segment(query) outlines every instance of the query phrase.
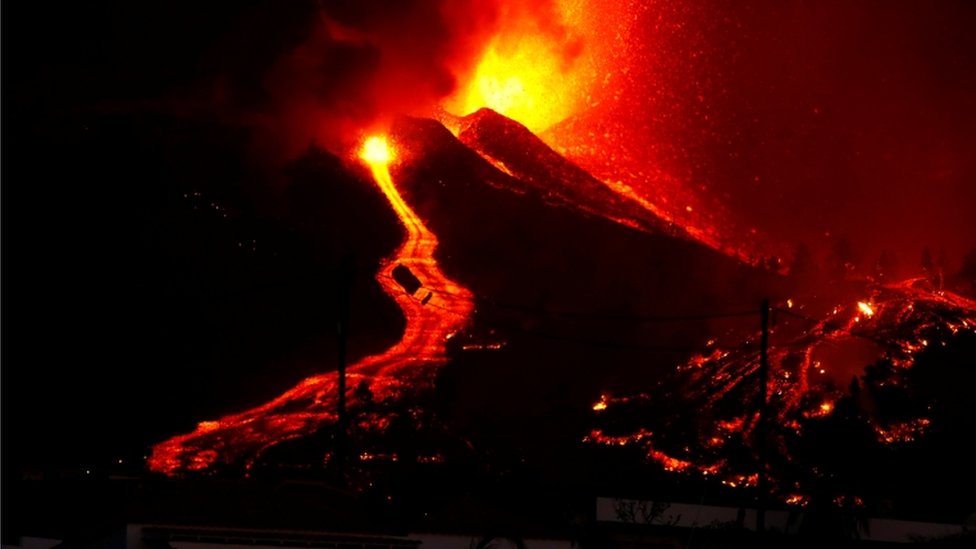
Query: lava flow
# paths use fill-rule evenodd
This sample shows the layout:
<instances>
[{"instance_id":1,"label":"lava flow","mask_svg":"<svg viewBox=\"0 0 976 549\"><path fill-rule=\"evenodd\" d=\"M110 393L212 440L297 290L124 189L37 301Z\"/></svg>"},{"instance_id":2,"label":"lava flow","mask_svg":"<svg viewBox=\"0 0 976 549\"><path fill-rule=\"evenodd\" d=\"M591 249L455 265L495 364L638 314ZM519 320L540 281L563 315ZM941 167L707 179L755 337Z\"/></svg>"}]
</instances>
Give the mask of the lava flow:
<instances>
[{"instance_id":1,"label":"lava flow","mask_svg":"<svg viewBox=\"0 0 976 549\"><path fill-rule=\"evenodd\" d=\"M376 278L387 294L397 302L406 318L406 327L402 338L395 346L380 354L368 357L351 366L347 373L347 400L350 406L356 406L357 388L364 384L377 402L392 401L430 386L433 375L446 361L445 341L465 326L472 310L472 296L468 290L447 278L440 270L434 258L437 238L403 199L394 184L388 167L396 154L383 137L367 138L359 157L368 164L376 181L406 230L406 238L394 255L383 262ZM242 465L248 470L264 451L285 441L310 435L335 424L338 416L338 374L331 372L310 377L267 404L213 421L201 421L194 432L174 437L155 446L148 463L150 470L171 475L187 472L211 471L220 466ZM398 281L404 272L420 286L409 288ZM374 417L375 428L382 429L385 421Z\"/></svg>"},{"instance_id":2,"label":"lava flow","mask_svg":"<svg viewBox=\"0 0 976 549\"><path fill-rule=\"evenodd\" d=\"M951 386L953 379L942 359L928 357L927 352L949 347L976 335L976 302L948 291L934 290L926 279L915 279L875 288L867 299L836 307L821 321L797 314L789 308L773 310L781 319L770 335L783 341L770 345L767 396L772 429L766 443L773 453L768 471L785 499L810 489L828 477L840 476L829 470L822 455L835 450L818 439L825 429L838 445L860 449L862 455L922 439L933 426L933 396L920 393L918 379L945 379ZM659 463L665 470L717 476L730 487L756 484L756 459L749 456L758 436L759 337L754 337L738 348L717 349L679 366L676 394L603 397L592 407L601 417L602 427L593 431L585 440L609 446L636 445L644 449L649 460ZM650 408L689 405L700 411L694 419L675 418L675 414L656 414L667 419L665 424L647 426ZM790 338L790 320L806 326Z\"/></svg>"}]
</instances>

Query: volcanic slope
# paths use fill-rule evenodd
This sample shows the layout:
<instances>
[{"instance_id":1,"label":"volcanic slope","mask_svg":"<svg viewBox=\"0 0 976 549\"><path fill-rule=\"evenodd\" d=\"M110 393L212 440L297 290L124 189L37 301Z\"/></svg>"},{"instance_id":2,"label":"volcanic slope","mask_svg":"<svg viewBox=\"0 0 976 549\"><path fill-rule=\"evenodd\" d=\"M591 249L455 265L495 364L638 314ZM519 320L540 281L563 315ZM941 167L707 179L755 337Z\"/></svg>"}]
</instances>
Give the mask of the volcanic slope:
<instances>
[{"instance_id":1,"label":"volcanic slope","mask_svg":"<svg viewBox=\"0 0 976 549\"><path fill-rule=\"evenodd\" d=\"M505 135L504 129L521 127L496 115L499 125L482 128L482 138L503 139L527 156L509 159L507 174L462 143L435 120L401 119L390 132L397 159L390 167L393 182L439 241L435 257L447 276L472 292L443 296L444 288L413 288L421 306L433 315L452 316L441 304L468 300L477 309L471 323L448 342L453 364L440 380L442 401L458 406L450 415L462 429L473 424L489 425L487 439L498 435L500 446L553 448L579 441L582 425L576 421L606 385L654 382L716 331L732 329L735 320L753 324L759 297L780 282L780 276L753 268L686 238L674 238L667 225L603 191L601 185L526 132ZM184 467L204 471L214 466L251 467L255 462L254 449L270 458L281 453L270 450L286 439L292 441L328 430L335 420L330 398L314 399L315 407L303 410L306 388L323 386L322 376L307 379L266 406L201 424L196 431L155 447L153 462L172 475ZM392 268L375 280L391 291L413 285L409 273ZM394 400L412 401L430 388L423 382L411 389L406 363ZM353 382L347 395L352 409L366 405L364 392ZM258 432L266 425L287 425L287 437ZM381 432L390 418L380 414L366 421ZM725 321L711 316L732 308L745 314ZM627 215L640 222L644 231L611 219ZM286 421L283 412L302 421Z\"/></svg>"},{"instance_id":2,"label":"volcanic slope","mask_svg":"<svg viewBox=\"0 0 976 549\"><path fill-rule=\"evenodd\" d=\"M478 296L475 324L456 346L462 351L444 371L441 382L455 393L451 416L469 421L493 442L513 443L523 454L533 447L541 460L557 462L569 454L591 405L599 400L610 413L599 422L614 431L585 433L590 440L616 445L629 440L669 471L721 476L729 487L755 483L753 444L755 392L750 390L758 362L758 302L767 296L780 311L774 333L771 410L776 414L776 479L782 498L807 502L813 486L828 486L814 472L829 466L814 439L849 436L888 464L923 463L924 447L946 445L960 409L944 408L940 424L925 408L952 395L939 378L927 348L946 350L949 365L968 360L964 338L976 327L976 308L971 301L918 279L884 286L856 280L838 281L825 291L822 282L780 276L733 259L693 240L693 235L610 193L594 178L552 150L514 122L484 109L462 121L459 141L434 121L405 118L393 130L407 148L424 152L407 158L399 168L404 191L441 238L441 263ZM874 487L886 485L892 467L875 468ZM901 490L872 492L910 501ZM809 299L809 306L798 312L788 308ZM715 416L699 416L691 410L712 410ZM820 313L825 300L838 303Z\"/></svg>"},{"instance_id":3,"label":"volcanic slope","mask_svg":"<svg viewBox=\"0 0 976 549\"><path fill-rule=\"evenodd\" d=\"M866 288L859 301L851 300L818 320L786 308L773 310L780 317L770 336L768 388L769 429L767 441L771 490L782 501L806 505L812 498L840 502L856 497L859 506L895 502L899 512L941 520L967 507L965 494L973 487L967 474L969 454L962 446L973 426L973 411L959 387L971 387L973 378L972 364L976 354L976 301L937 288L924 278ZM734 347L723 346L696 356L676 369L673 394L625 393L601 401L599 425L588 440L615 447L634 446L668 470L689 474L705 474L731 487L756 484L756 452L760 434L758 407L760 378L759 337L755 334ZM679 403L701 411L691 417L662 413ZM969 490L944 492L946 485L969 486ZM929 515L937 508L942 515Z\"/></svg>"},{"instance_id":4,"label":"volcanic slope","mask_svg":"<svg viewBox=\"0 0 976 549\"><path fill-rule=\"evenodd\" d=\"M515 122L485 109L465 119L459 140L439 123L430 119L404 118L394 125L391 136L403 153L394 175L404 195L441 241L436 255L446 273L472 290L476 304L473 326L451 343L457 352L441 376L442 398L461 429L473 428L492 441L528 452L540 452L539 460L552 459L585 436L585 413L606 389L656 386L710 339L729 333L746 334L758 326L760 300L768 294L785 295L788 279L775 273L758 269L697 242L692 236L610 189L555 152Z\"/></svg>"}]
</instances>

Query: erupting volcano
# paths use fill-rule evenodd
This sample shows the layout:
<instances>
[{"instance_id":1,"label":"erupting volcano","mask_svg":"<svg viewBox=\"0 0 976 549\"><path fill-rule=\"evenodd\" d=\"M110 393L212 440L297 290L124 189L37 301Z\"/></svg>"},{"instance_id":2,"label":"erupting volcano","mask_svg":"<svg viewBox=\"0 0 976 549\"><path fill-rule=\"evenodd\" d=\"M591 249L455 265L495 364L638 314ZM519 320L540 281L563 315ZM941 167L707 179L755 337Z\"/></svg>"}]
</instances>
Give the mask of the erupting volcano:
<instances>
[{"instance_id":1,"label":"erupting volcano","mask_svg":"<svg viewBox=\"0 0 976 549\"><path fill-rule=\"evenodd\" d=\"M287 441L338 433L341 385L350 408L365 410L365 398L389 408L434 392L441 377L486 364L544 371L546 378L575 378L558 396L594 411L573 438L582 448L635 447L666 471L700 474L735 487L756 485L759 448L771 451L765 470L782 502L801 503L827 481L847 474L817 446L834 431L873 451L912 444L940 430L949 412L927 401L938 349L966 354L976 327L976 311L964 275L953 276L965 247L976 243L958 221L966 171L957 140L933 146L912 172L946 183L920 200L947 216L937 222L920 207L911 237L898 238L903 204L884 205L887 183L869 169L898 152L861 133L854 112L868 102L882 114L903 106L857 97L854 104L789 81L780 89L761 89L744 64L767 49L760 37L788 35L798 8L772 9L768 17L783 29L762 18L740 22L725 8L680 2L500 1L420 4L392 10L323 8L307 39L274 62L265 76L270 109L260 120L257 141L285 156L312 144L352 179L370 179L400 222L404 239L380 264L375 280L406 321L397 343L349 365L344 383L330 370L307 378L265 405L198 424L195 430L154 445L148 468L169 475L245 470ZM769 356L769 437L757 435L759 336L755 335L760 297L776 299ZM926 247L921 271L894 263L931 239L949 249L935 262ZM392 419L376 410L356 416L359 428L382 436ZM796 53L813 72L828 70L815 40ZM838 482L830 496L853 498L857 490ZM935 132L928 118L908 129ZM812 187L843 200L812 198ZM858 30L841 26L839 42ZM721 43L741 39L730 54ZM922 84L913 93L939 95ZM560 360L577 370L556 370Z\"/></svg>"},{"instance_id":2,"label":"erupting volcano","mask_svg":"<svg viewBox=\"0 0 976 549\"><path fill-rule=\"evenodd\" d=\"M721 347L695 357L679 367L671 389L654 393L602 398L594 407L605 427L594 430L586 440L605 445L637 445L669 471L716 477L729 486L756 485L758 472L755 454L763 443L775 453L766 470L783 502L805 504L814 492L837 498L855 495L869 483L883 483L891 472L880 465L901 447L924 438L930 429L953 430L954 407L936 387L961 382L951 349L971 348L976 332L976 301L936 289L924 278L870 288L864 300L834 307L820 320L796 312L792 299L772 311L779 319L771 334L767 396L773 433L759 438L760 336L750 337L736 347ZM693 419L670 416L662 410L689 404L700 412ZM837 444L828 444L824 437L833 437ZM830 453L844 454L831 460Z\"/></svg>"}]
</instances>

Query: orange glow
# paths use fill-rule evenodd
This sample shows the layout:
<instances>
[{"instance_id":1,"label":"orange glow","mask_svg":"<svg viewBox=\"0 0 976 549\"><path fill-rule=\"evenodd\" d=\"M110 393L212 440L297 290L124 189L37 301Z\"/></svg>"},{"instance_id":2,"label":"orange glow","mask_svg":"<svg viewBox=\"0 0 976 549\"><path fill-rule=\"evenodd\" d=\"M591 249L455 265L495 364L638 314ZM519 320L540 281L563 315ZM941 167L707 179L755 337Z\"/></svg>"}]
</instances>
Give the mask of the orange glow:
<instances>
[{"instance_id":1,"label":"orange glow","mask_svg":"<svg viewBox=\"0 0 976 549\"><path fill-rule=\"evenodd\" d=\"M791 494L785 498L785 503L789 505L805 506L808 505L810 497L799 494Z\"/></svg>"},{"instance_id":2,"label":"orange glow","mask_svg":"<svg viewBox=\"0 0 976 549\"><path fill-rule=\"evenodd\" d=\"M439 241L398 193L388 166L395 158L395 152L383 137L369 137L359 152L360 158L369 164L377 184L389 201L404 227L407 237L393 256L385 260L375 278L385 291L401 308L406 319L406 326L401 340L385 352L365 358L347 369L346 397L350 407L358 405L356 387L365 382L377 402L398 399L411 392L421 391L431 383L433 373L447 361L445 341L466 325L473 307L471 292L447 278L440 270L433 255ZM151 470L172 476L187 471L206 472L221 464L243 463L248 470L265 450L285 441L313 434L336 423L338 377L335 371L307 378L279 397L261 406L214 421L201 422L195 431L175 437L156 445L148 462ZM422 284L425 291L422 298L406 293L391 275L396 266L406 267ZM370 419L369 426L382 432L389 423L388 417L376 416Z\"/></svg>"},{"instance_id":3,"label":"orange glow","mask_svg":"<svg viewBox=\"0 0 976 549\"><path fill-rule=\"evenodd\" d=\"M602 411L607 409L607 403L605 395L601 395L601 399L591 407L595 411Z\"/></svg>"},{"instance_id":4,"label":"orange glow","mask_svg":"<svg viewBox=\"0 0 976 549\"><path fill-rule=\"evenodd\" d=\"M891 377L880 380L877 386L908 384L905 371L913 367L917 354L929 346L945 344L958 331L973 332L976 321L976 301L951 292L931 290L927 280L921 278L875 287L868 299L858 304L859 310L838 306L789 341L769 348L769 411L773 419L770 449L786 462L796 464L791 439L804 440L806 428L836 413L838 404L849 393L829 379L831 371L849 372L847 361L861 364L870 363L858 354L848 359L822 354L862 340L872 341L872 351L891 360ZM757 486L758 474L743 475L743 464L731 464L718 458L731 447L734 453L756 436L757 414L736 415L734 410L742 410L742 394L750 395L759 363L754 339L748 339L744 350L715 349L708 355L695 355L676 369L685 379L685 398L710 410L728 409L702 425L677 455L673 453L678 441L668 439L669 454L654 446L662 442L650 430L624 431L609 437L596 430L588 441L606 445L636 445L666 471L716 476L728 487ZM878 442L888 445L907 445L924 438L933 428L933 420L927 417L906 418L895 422L881 420L875 409L853 401L869 420ZM807 506L811 486L802 481L785 484L793 473L786 468L767 467L768 478L787 504ZM603 397L609 410L628 397ZM858 381L872 390L876 385L861 376ZM852 313L861 317L861 323L854 323ZM868 322L866 307L875 315ZM841 374L841 383L851 378ZM745 471L754 466L746 463Z\"/></svg>"},{"instance_id":5,"label":"orange glow","mask_svg":"<svg viewBox=\"0 0 976 549\"><path fill-rule=\"evenodd\" d=\"M564 80L565 68L559 54L545 38L532 36L515 39L499 37L489 45L468 86L460 90L446 102L447 109L466 116L484 106L518 121L534 131L539 131L567 117L574 109L575 90L559 85Z\"/></svg>"},{"instance_id":6,"label":"orange glow","mask_svg":"<svg viewBox=\"0 0 976 549\"><path fill-rule=\"evenodd\" d=\"M745 421L743 417L739 417L728 421L724 421L720 420L717 424L718 428L724 431L731 432L740 432L744 425Z\"/></svg>"},{"instance_id":7,"label":"orange glow","mask_svg":"<svg viewBox=\"0 0 976 549\"><path fill-rule=\"evenodd\" d=\"M384 137L376 136L370 136L365 141L360 152L360 157L371 166L378 165L387 165L394 159L394 154Z\"/></svg>"},{"instance_id":8,"label":"orange glow","mask_svg":"<svg viewBox=\"0 0 976 549\"><path fill-rule=\"evenodd\" d=\"M591 442L611 446L625 446L639 443L643 440L651 437L653 433L644 429L640 429L636 432L630 435L622 436L612 436L604 434L602 430L598 429L593 429L591 433L583 438L583 442Z\"/></svg>"},{"instance_id":9,"label":"orange glow","mask_svg":"<svg viewBox=\"0 0 976 549\"><path fill-rule=\"evenodd\" d=\"M668 230L678 230L684 236L747 263L782 271L786 268L772 260L772 256L784 256L787 251L770 248L761 254L758 245L734 243L727 238L729 223L716 205L702 199L691 183L668 172L664 166L653 160L637 161L648 150L643 141L626 137L632 129L626 112L633 107L622 102L635 74L634 62L648 63L629 54L638 40L634 40L635 24L647 6L603 0L554 0L546 13L526 9L517 2L502 2L499 30L490 36L470 69L459 72L456 90L441 102L441 122L458 136L463 126L458 118L487 107L524 125L555 150L627 200L631 200L665 224ZM604 213L606 217L631 228L646 228L634 216ZM509 176L509 168L474 148ZM610 127L603 123L612 111Z\"/></svg>"},{"instance_id":10,"label":"orange glow","mask_svg":"<svg viewBox=\"0 0 976 549\"><path fill-rule=\"evenodd\" d=\"M662 466L666 471L675 472L682 472L688 470L693 464L688 461L679 459L668 455L663 452L656 450L652 450L650 453L650 457L662 465Z\"/></svg>"},{"instance_id":11,"label":"orange glow","mask_svg":"<svg viewBox=\"0 0 976 549\"><path fill-rule=\"evenodd\" d=\"M513 4L504 7L502 17L504 23L483 49L480 59L470 73L462 76L460 87L442 103L446 111L462 116L470 114L481 108L488 108L515 120L537 133L556 124L597 101L598 85L608 76L607 58L611 53L611 43L606 37L607 31L598 25L607 25L607 18L601 19L599 11L606 7L579 0L555 0L551 13L539 14L526 11Z\"/></svg>"},{"instance_id":12,"label":"orange glow","mask_svg":"<svg viewBox=\"0 0 976 549\"><path fill-rule=\"evenodd\" d=\"M742 487L755 487L758 483L758 475L754 474L750 475L743 475L735 475L722 481L722 483L733 488Z\"/></svg>"}]
</instances>

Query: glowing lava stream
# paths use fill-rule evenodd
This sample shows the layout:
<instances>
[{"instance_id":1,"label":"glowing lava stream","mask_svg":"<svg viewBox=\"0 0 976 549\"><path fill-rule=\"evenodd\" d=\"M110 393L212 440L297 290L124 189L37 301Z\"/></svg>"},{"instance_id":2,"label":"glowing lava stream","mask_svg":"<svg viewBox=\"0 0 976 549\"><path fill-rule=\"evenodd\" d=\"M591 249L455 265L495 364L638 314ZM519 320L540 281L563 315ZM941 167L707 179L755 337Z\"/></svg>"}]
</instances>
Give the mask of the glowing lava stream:
<instances>
[{"instance_id":1,"label":"glowing lava stream","mask_svg":"<svg viewBox=\"0 0 976 549\"><path fill-rule=\"evenodd\" d=\"M433 255L438 243L436 237L404 200L395 187L388 167L395 155L383 138L373 137L366 141L359 156L370 166L373 176L406 229L406 238L394 255L383 262L375 278L401 308L406 318L406 326L402 339L394 346L383 353L365 358L347 369L347 400L351 408L356 405L356 388L365 381L376 402L394 400L407 393L413 393L430 384L438 368L447 361L445 341L466 324L473 307L471 292L447 278L440 270ZM242 465L248 470L264 451L287 440L307 436L336 423L338 373L330 372L307 378L281 396L259 407L214 421L201 421L194 432L174 437L155 446L147 464L151 470L171 475L186 471L204 471L218 465ZM399 265L407 267L423 286L411 294L395 281L392 272Z\"/></svg>"},{"instance_id":2,"label":"glowing lava stream","mask_svg":"<svg viewBox=\"0 0 976 549\"><path fill-rule=\"evenodd\" d=\"M385 261L376 277L387 293L396 300L406 316L407 324L402 340L382 355L366 359L354 368L371 372L376 369L376 375L390 375L415 362L437 362L440 366L445 360L444 341L466 323L473 307L473 295L465 288L447 278L440 270L433 255L439 241L404 200L393 183L388 166L393 154L381 138L374 137L367 140L363 150L363 158L370 166L375 180L402 222L407 232L406 240L395 253L392 260ZM424 285L413 294L408 294L393 278L392 271L398 265L406 266ZM377 370L371 363L374 358L385 364ZM428 301L427 292L432 293Z\"/></svg>"}]
</instances>

